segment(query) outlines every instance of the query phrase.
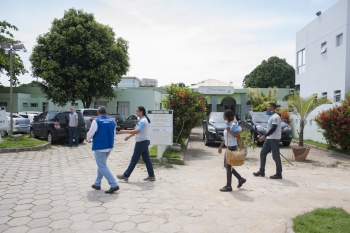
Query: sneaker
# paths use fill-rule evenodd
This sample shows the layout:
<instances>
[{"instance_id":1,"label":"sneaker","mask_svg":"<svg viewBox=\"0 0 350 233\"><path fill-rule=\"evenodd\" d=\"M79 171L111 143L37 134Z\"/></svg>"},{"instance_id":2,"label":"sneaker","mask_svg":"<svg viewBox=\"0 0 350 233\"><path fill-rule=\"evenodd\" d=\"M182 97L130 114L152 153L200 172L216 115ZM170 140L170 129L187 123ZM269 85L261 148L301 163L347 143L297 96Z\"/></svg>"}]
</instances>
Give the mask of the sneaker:
<instances>
[{"instance_id":1,"label":"sneaker","mask_svg":"<svg viewBox=\"0 0 350 233\"><path fill-rule=\"evenodd\" d=\"M232 187L225 186L219 190L222 192L228 192L232 191Z\"/></svg>"},{"instance_id":2,"label":"sneaker","mask_svg":"<svg viewBox=\"0 0 350 233\"><path fill-rule=\"evenodd\" d=\"M109 194L113 194L115 192L119 190L119 186L114 187L116 188L110 188L110 189L105 191L105 193Z\"/></svg>"},{"instance_id":3,"label":"sneaker","mask_svg":"<svg viewBox=\"0 0 350 233\"><path fill-rule=\"evenodd\" d=\"M258 176L265 177L265 172L263 172L259 170L258 172L253 173L254 176Z\"/></svg>"},{"instance_id":4,"label":"sneaker","mask_svg":"<svg viewBox=\"0 0 350 233\"><path fill-rule=\"evenodd\" d=\"M246 181L247 180L243 178L242 177L239 181L237 188L240 188Z\"/></svg>"},{"instance_id":5,"label":"sneaker","mask_svg":"<svg viewBox=\"0 0 350 233\"><path fill-rule=\"evenodd\" d=\"M148 176L150 177L148 177L142 180L147 181L155 181L156 179L153 175L153 177Z\"/></svg>"},{"instance_id":6,"label":"sneaker","mask_svg":"<svg viewBox=\"0 0 350 233\"><path fill-rule=\"evenodd\" d=\"M92 185L91 187L96 190L100 190L101 188L101 187L96 185Z\"/></svg>"},{"instance_id":7,"label":"sneaker","mask_svg":"<svg viewBox=\"0 0 350 233\"><path fill-rule=\"evenodd\" d=\"M270 179L282 179L282 175L280 174L276 174L272 176L270 176Z\"/></svg>"},{"instance_id":8,"label":"sneaker","mask_svg":"<svg viewBox=\"0 0 350 233\"><path fill-rule=\"evenodd\" d=\"M117 175L117 178L120 180L124 180L122 181L128 182L128 178L130 178L123 175Z\"/></svg>"}]
</instances>

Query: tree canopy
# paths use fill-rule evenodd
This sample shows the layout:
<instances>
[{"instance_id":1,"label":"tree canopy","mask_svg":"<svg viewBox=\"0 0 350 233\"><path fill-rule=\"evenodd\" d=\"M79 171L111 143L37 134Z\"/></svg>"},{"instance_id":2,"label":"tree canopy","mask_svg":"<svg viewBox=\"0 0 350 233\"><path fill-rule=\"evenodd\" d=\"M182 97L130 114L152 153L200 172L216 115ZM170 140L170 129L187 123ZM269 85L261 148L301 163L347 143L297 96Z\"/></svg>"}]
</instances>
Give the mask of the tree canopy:
<instances>
[{"instance_id":1,"label":"tree canopy","mask_svg":"<svg viewBox=\"0 0 350 233\"><path fill-rule=\"evenodd\" d=\"M287 63L285 59L282 59L276 56L272 56L267 61L263 60L261 64L256 67L251 73L245 76L243 83L244 87L259 88L265 88L272 87L285 88L286 86L293 87L295 86L295 70L292 66Z\"/></svg>"},{"instance_id":2,"label":"tree canopy","mask_svg":"<svg viewBox=\"0 0 350 233\"><path fill-rule=\"evenodd\" d=\"M5 42L9 43L14 44L20 43L20 41L14 39L14 36L11 31L18 31L17 27L11 24L6 21L0 21L0 42ZM27 70L25 69L22 61L18 54L13 54L12 58L13 70L13 85L15 86L19 84L19 82L17 76L23 74L27 73ZM0 73L5 73L10 79L10 55L5 53L4 49L0 49Z\"/></svg>"},{"instance_id":3,"label":"tree canopy","mask_svg":"<svg viewBox=\"0 0 350 233\"><path fill-rule=\"evenodd\" d=\"M92 101L100 98L111 99L116 96L112 86L117 86L120 80L122 75L125 75L129 68L128 42L121 38L115 39L115 34L111 27L96 22L94 16L81 10L70 9L64 13L63 19L54 19L49 32L39 36L30 59L32 65L33 77L40 77L43 81L40 86L46 97L56 104L63 106L69 102L82 101L84 108L89 107Z\"/></svg>"}]
</instances>

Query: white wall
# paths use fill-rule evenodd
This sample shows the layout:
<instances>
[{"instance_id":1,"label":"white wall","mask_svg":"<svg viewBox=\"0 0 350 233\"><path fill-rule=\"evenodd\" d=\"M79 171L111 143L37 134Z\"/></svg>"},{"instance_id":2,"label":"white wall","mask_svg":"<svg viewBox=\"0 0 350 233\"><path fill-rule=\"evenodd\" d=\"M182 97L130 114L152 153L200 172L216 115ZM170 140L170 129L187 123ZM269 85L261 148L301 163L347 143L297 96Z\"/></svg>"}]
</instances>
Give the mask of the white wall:
<instances>
[{"instance_id":1,"label":"white wall","mask_svg":"<svg viewBox=\"0 0 350 233\"><path fill-rule=\"evenodd\" d=\"M326 141L323 136L321 131L318 127L317 123L313 120L321 111L330 109L339 104L336 103L334 104L325 104L318 107L313 111L310 114L307 119L307 121L304 128L304 140L308 139L314 141L319 142L326 143ZM300 131L299 129L300 121L297 116L293 113L290 114L290 115L292 131L293 138L297 138L299 137L298 132Z\"/></svg>"},{"instance_id":2,"label":"white wall","mask_svg":"<svg viewBox=\"0 0 350 233\"><path fill-rule=\"evenodd\" d=\"M303 97L308 97L315 93L321 98L322 92L326 92L329 99L333 100L335 90L341 90L341 100L343 100L346 93L350 91L350 72L348 63L350 52L350 25L350 7L349 0L341 0L328 10L324 12L309 24L296 33L296 53L305 48L306 53L305 72L300 74L296 74L296 84L300 86L300 95ZM343 32L343 45L336 47L336 37ZM327 51L321 55L321 44L327 41Z\"/></svg>"}]
</instances>

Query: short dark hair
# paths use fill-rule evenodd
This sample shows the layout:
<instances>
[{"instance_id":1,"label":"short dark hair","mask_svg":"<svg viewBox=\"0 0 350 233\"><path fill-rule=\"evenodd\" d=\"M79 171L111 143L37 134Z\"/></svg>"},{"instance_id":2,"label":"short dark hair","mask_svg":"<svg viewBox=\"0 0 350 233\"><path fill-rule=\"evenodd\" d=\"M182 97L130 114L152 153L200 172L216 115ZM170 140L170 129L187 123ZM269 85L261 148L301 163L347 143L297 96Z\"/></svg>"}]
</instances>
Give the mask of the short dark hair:
<instances>
[{"instance_id":1,"label":"short dark hair","mask_svg":"<svg viewBox=\"0 0 350 233\"><path fill-rule=\"evenodd\" d=\"M106 107L102 106L100 106L97 111L99 113L103 115L107 114L107 111Z\"/></svg>"},{"instance_id":2,"label":"short dark hair","mask_svg":"<svg viewBox=\"0 0 350 233\"><path fill-rule=\"evenodd\" d=\"M235 117L234 114L235 113L231 110L225 110L224 115L227 119L229 121L233 121Z\"/></svg>"},{"instance_id":3,"label":"short dark hair","mask_svg":"<svg viewBox=\"0 0 350 233\"><path fill-rule=\"evenodd\" d=\"M268 104L274 108L274 110L275 110L277 106L276 105L275 103L271 102Z\"/></svg>"}]
</instances>

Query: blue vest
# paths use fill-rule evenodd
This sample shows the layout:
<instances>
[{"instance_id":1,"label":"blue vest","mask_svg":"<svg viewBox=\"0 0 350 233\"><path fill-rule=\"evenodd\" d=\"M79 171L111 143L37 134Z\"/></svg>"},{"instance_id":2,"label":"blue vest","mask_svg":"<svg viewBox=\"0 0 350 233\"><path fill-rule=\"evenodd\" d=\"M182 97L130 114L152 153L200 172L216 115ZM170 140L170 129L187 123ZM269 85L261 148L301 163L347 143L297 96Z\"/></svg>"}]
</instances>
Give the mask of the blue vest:
<instances>
[{"instance_id":1,"label":"blue vest","mask_svg":"<svg viewBox=\"0 0 350 233\"><path fill-rule=\"evenodd\" d=\"M93 151L98 150L108 149L112 149L114 144L114 134L115 124L114 120L104 115L100 116L100 117L95 119L95 120L97 124L98 128L93 137L93 142L92 149Z\"/></svg>"}]
</instances>

